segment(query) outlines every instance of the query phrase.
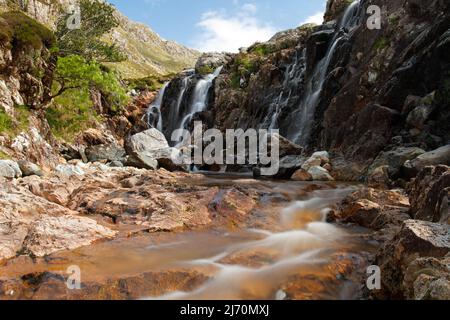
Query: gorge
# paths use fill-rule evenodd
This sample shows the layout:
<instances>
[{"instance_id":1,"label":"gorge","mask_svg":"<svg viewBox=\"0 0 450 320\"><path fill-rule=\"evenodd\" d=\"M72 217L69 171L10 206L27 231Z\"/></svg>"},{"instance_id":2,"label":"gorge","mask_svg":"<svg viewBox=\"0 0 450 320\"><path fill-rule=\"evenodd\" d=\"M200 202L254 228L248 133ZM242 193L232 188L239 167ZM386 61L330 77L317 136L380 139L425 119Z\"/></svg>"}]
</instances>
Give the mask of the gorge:
<instances>
[{"instance_id":1,"label":"gorge","mask_svg":"<svg viewBox=\"0 0 450 320\"><path fill-rule=\"evenodd\" d=\"M449 1L328 0L323 25L308 24L277 33L267 42L256 43L235 53L201 53L163 40L146 27L133 23L116 10L117 23L103 38L116 39L127 60L104 63L54 55L54 8L32 0L27 8L18 7L14 1L0 1L0 232L0 299L121 299L178 300L227 299L236 300L399 299L450 300L450 5ZM279 143L278 172L266 178L261 172L269 165L249 163L184 165L173 160L183 152L206 148L210 142L180 144L181 136L172 134L178 129L193 131L195 122L202 122L202 130L280 130L270 136ZM75 83L79 86L55 98L47 105L41 103L49 92L55 94L56 81L66 73L77 79L93 74L91 78ZM372 265L381 269L381 288L374 290L366 286L367 272ZM80 267L82 277L80 290L72 290L66 286L70 266ZM380 7L382 29L367 28L368 6ZM21 37L16 20L38 31L39 39ZM249 144L243 153L248 161L252 154Z\"/></svg>"}]
</instances>

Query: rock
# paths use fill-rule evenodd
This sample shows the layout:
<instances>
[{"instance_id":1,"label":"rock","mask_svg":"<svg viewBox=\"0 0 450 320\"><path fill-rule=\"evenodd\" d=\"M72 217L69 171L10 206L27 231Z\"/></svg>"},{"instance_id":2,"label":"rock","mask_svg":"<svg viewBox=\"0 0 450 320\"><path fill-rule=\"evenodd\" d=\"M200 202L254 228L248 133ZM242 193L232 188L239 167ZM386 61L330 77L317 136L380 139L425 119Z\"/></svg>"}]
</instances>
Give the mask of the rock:
<instances>
[{"instance_id":1,"label":"rock","mask_svg":"<svg viewBox=\"0 0 450 320\"><path fill-rule=\"evenodd\" d=\"M450 300L450 268L448 267L450 264L450 256L447 255L444 259L428 258L420 258L413 261L407 268L403 282L403 286L405 289L405 294L406 298L414 300Z\"/></svg>"},{"instance_id":2,"label":"rock","mask_svg":"<svg viewBox=\"0 0 450 320\"><path fill-rule=\"evenodd\" d=\"M385 166L381 166L376 168L377 169L372 170L367 179L370 187L381 188L388 188L392 185L392 181L390 180L390 176L389 171L390 167L386 165Z\"/></svg>"},{"instance_id":3,"label":"rock","mask_svg":"<svg viewBox=\"0 0 450 320\"><path fill-rule=\"evenodd\" d=\"M124 164L120 161L113 161L107 165L110 167L115 168L123 168L124 166Z\"/></svg>"},{"instance_id":4,"label":"rock","mask_svg":"<svg viewBox=\"0 0 450 320\"><path fill-rule=\"evenodd\" d=\"M114 144L109 145L97 145L91 146L86 148L85 153L87 158L89 162L96 162L104 160L112 162L113 161L123 161L126 155L124 148Z\"/></svg>"},{"instance_id":5,"label":"rock","mask_svg":"<svg viewBox=\"0 0 450 320\"><path fill-rule=\"evenodd\" d=\"M72 145L64 144L63 143L59 151L66 161L82 159L79 149Z\"/></svg>"},{"instance_id":6,"label":"rock","mask_svg":"<svg viewBox=\"0 0 450 320\"><path fill-rule=\"evenodd\" d=\"M449 204L450 194L450 167L446 166L438 166L434 167L427 167L420 172L416 178L408 186L408 193L410 197L411 205L410 215L416 219L434 222L446 223L450 224L450 208Z\"/></svg>"},{"instance_id":7,"label":"rock","mask_svg":"<svg viewBox=\"0 0 450 320\"><path fill-rule=\"evenodd\" d=\"M83 175L86 173L85 172L78 163L77 165L70 164L66 164L68 165L58 165L55 169L55 171L65 176L79 175Z\"/></svg>"},{"instance_id":8,"label":"rock","mask_svg":"<svg viewBox=\"0 0 450 320\"><path fill-rule=\"evenodd\" d=\"M22 173L22 177L23 175L24 177L36 175L37 176L43 176L43 173L40 167L30 162L22 160L18 161L18 164Z\"/></svg>"},{"instance_id":9,"label":"rock","mask_svg":"<svg viewBox=\"0 0 450 320\"><path fill-rule=\"evenodd\" d=\"M415 159L426 152L422 149L414 147L400 147L390 151L384 151L380 153L369 168L368 172L368 176L374 175L374 171L379 170L380 167L388 166L387 172L388 177L394 179L399 176L400 170L406 161Z\"/></svg>"},{"instance_id":10,"label":"rock","mask_svg":"<svg viewBox=\"0 0 450 320\"><path fill-rule=\"evenodd\" d=\"M67 215L59 217L44 216L33 222L25 240L22 245L22 251L37 257L42 257L58 251L67 250L73 250L80 247L89 245L98 240L110 238L114 237L115 232L98 224L96 221L88 218L72 216Z\"/></svg>"},{"instance_id":11,"label":"rock","mask_svg":"<svg viewBox=\"0 0 450 320\"><path fill-rule=\"evenodd\" d=\"M450 226L423 221L411 220L407 220L398 234L381 249L377 256L375 264L381 267L382 281L382 291L373 293L377 297L384 298L401 299L405 297L410 289L404 286L405 275L411 262L418 258L444 258L450 251Z\"/></svg>"},{"instance_id":12,"label":"rock","mask_svg":"<svg viewBox=\"0 0 450 320\"><path fill-rule=\"evenodd\" d=\"M313 181L313 178L311 174L306 171L302 169L300 169L296 171L291 178L292 180L297 181Z\"/></svg>"},{"instance_id":13,"label":"rock","mask_svg":"<svg viewBox=\"0 0 450 320\"><path fill-rule=\"evenodd\" d=\"M417 107L413 110L412 110L408 116L406 121L409 126L416 129L423 130L425 126L426 121L427 121L434 110L435 108L432 106L420 105L422 106Z\"/></svg>"},{"instance_id":14,"label":"rock","mask_svg":"<svg viewBox=\"0 0 450 320\"><path fill-rule=\"evenodd\" d=\"M410 161L406 161L402 169L404 171L405 175L411 178L415 177L417 174L427 166L433 166L442 164L443 165L450 165L450 144L430 152L425 153Z\"/></svg>"},{"instance_id":15,"label":"rock","mask_svg":"<svg viewBox=\"0 0 450 320\"><path fill-rule=\"evenodd\" d=\"M14 178L20 178L22 175L22 173L19 166L15 161L9 160L0 160L0 177L9 178L13 179Z\"/></svg>"},{"instance_id":16,"label":"rock","mask_svg":"<svg viewBox=\"0 0 450 320\"><path fill-rule=\"evenodd\" d=\"M301 168L301 167L304 162L304 158L300 156L285 156L280 160L279 165L279 169L278 173L274 176L274 178L279 179L290 179L295 172L296 171Z\"/></svg>"},{"instance_id":17,"label":"rock","mask_svg":"<svg viewBox=\"0 0 450 320\"><path fill-rule=\"evenodd\" d=\"M309 171L312 167L319 166L323 166L330 163L330 157L327 151L321 151L320 152L316 152L303 164L302 169L306 171Z\"/></svg>"},{"instance_id":18,"label":"rock","mask_svg":"<svg viewBox=\"0 0 450 320\"><path fill-rule=\"evenodd\" d=\"M94 129L95 128L90 128L85 131L78 136L76 140L77 144L82 145L87 147L91 146L102 145L110 145L117 144L117 142L115 138L104 130Z\"/></svg>"},{"instance_id":19,"label":"rock","mask_svg":"<svg viewBox=\"0 0 450 320\"><path fill-rule=\"evenodd\" d=\"M127 139L126 140L125 148L128 154L140 153L141 152L152 151L169 148L169 145L165 137L161 132L153 128L132 136Z\"/></svg>"},{"instance_id":20,"label":"rock","mask_svg":"<svg viewBox=\"0 0 450 320\"><path fill-rule=\"evenodd\" d=\"M329 173L327 170L319 166L312 166L308 171L308 172L312 177L314 182L315 181L334 181L334 179Z\"/></svg>"},{"instance_id":21,"label":"rock","mask_svg":"<svg viewBox=\"0 0 450 320\"><path fill-rule=\"evenodd\" d=\"M165 148L167 149L162 149L154 151L146 152L145 155L152 159L156 159L158 164L158 168L163 168L170 171L182 171L186 172L189 171L187 166L183 164L183 158L181 153L178 149L174 148Z\"/></svg>"},{"instance_id":22,"label":"rock","mask_svg":"<svg viewBox=\"0 0 450 320\"><path fill-rule=\"evenodd\" d=\"M127 156L125 160L125 165L131 167L150 170L157 170L158 168L158 161L154 158L149 157L141 153L142 154L131 155Z\"/></svg>"},{"instance_id":23,"label":"rock","mask_svg":"<svg viewBox=\"0 0 450 320\"><path fill-rule=\"evenodd\" d=\"M195 66L195 69L197 73L203 75L207 74L212 73L219 67L225 64L230 58L229 54L225 53L213 52L208 52L210 53L205 53L199 57Z\"/></svg>"},{"instance_id":24,"label":"rock","mask_svg":"<svg viewBox=\"0 0 450 320\"><path fill-rule=\"evenodd\" d=\"M354 223L363 227L375 230L382 230L386 232L386 235L380 235L384 237L388 236L391 228L400 226L405 221L411 218L408 213L409 205L409 201L406 195L394 190L386 191L369 188L365 188L356 191L345 198L338 207L336 211L331 213L327 220L331 221L340 221L346 223Z\"/></svg>"},{"instance_id":25,"label":"rock","mask_svg":"<svg viewBox=\"0 0 450 320\"><path fill-rule=\"evenodd\" d=\"M287 156L297 156L301 155L303 151L302 147L298 145L278 134L271 134L271 139L272 143L278 142L279 146L279 154L281 158Z\"/></svg>"}]
</instances>

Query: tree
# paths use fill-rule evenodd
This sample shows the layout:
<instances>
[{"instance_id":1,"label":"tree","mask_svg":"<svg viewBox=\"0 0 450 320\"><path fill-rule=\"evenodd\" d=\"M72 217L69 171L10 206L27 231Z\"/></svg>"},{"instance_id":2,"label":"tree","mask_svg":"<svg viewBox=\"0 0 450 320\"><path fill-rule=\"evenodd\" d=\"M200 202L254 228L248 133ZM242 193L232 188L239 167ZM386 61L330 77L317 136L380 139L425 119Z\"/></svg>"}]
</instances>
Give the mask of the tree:
<instances>
[{"instance_id":1,"label":"tree","mask_svg":"<svg viewBox=\"0 0 450 320\"><path fill-rule=\"evenodd\" d=\"M96 89L102 92L108 98L108 102L112 109L119 107L127 102L128 97L125 89L120 82L115 74L111 71L106 70L98 63L94 61L88 61L83 57L76 55L71 55L64 57L59 57L57 63L56 70L54 76L54 94L50 97L50 101L61 95L68 90L75 89Z\"/></svg>"},{"instance_id":2,"label":"tree","mask_svg":"<svg viewBox=\"0 0 450 320\"><path fill-rule=\"evenodd\" d=\"M58 46L58 55L62 56L75 55L81 56L88 60L95 60L101 62L118 62L123 61L125 57L115 44L109 44L101 40L103 36L119 25L118 19L114 15L115 11L114 7L108 3L97 0L79 0L79 7L80 23L79 28L70 28L68 21L73 18L73 13L67 13L63 15L58 19L56 35Z\"/></svg>"}]
</instances>

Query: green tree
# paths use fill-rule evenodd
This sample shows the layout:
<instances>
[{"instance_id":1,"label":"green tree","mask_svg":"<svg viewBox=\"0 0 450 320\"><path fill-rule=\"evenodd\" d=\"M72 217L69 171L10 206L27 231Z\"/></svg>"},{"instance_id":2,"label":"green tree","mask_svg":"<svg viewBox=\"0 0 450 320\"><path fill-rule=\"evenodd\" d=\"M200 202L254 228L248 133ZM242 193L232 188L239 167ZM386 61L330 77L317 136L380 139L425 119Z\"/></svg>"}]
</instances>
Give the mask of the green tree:
<instances>
[{"instance_id":1,"label":"green tree","mask_svg":"<svg viewBox=\"0 0 450 320\"><path fill-rule=\"evenodd\" d=\"M115 44L109 44L101 40L103 36L119 25L118 19L114 15L115 10L113 6L105 2L97 0L79 0L79 4L80 24L79 28L69 28L68 24L73 17L73 13L67 13L63 15L58 19L56 35L58 46L58 55L64 56L71 55L78 55L90 60L95 60L101 62L116 62L123 61L125 57Z\"/></svg>"},{"instance_id":2,"label":"green tree","mask_svg":"<svg viewBox=\"0 0 450 320\"><path fill-rule=\"evenodd\" d=\"M89 61L82 57L77 55L70 55L65 57L59 57L57 63L56 70L54 76L54 86L53 90L54 94L51 96L51 100L61 95L68 90L75 89L96 89L102 92L105 96L111 108L116 109L126 103L128 99L125 88L119 80L117 76L114 72L107 70L95 61Z\"/></svg>"}]
</instances>

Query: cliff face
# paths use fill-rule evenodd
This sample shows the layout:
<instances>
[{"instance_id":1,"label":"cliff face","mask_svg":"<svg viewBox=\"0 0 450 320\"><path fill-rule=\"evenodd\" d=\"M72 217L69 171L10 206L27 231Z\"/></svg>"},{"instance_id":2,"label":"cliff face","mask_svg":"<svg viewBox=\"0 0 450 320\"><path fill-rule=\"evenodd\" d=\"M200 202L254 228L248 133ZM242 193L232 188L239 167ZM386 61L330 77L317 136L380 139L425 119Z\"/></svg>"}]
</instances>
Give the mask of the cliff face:
<instances>
[{"instance_id":1,"label":"cliff face","mask_svg":"<svg viewBox=\"0 0 450 320\"><path fill-rule=\"evenodd\" d=\"M118 11L116 11L116 16L119 20L119 26L110 34L106 38L107 41L113 41L118 44L128 58L125 62L110 65L116 68L123 74L124 78L140 78L152 75L162 75L179 72L185 68L189 67L193 67L200 53L171 41L164 40L147 26L130 20ZM57 19L61 11L65 10L76 2L75 0L31 0L27 1L17 0L0 0L0 13L12 9L21 9L33 18L50 28L54 28Z\"/></svg>"},{"instance_id":2,"label":"cliff face","mask_svg":"<svg viewBox=\"0 0 450 320\"><path fill-rule=\"evenodd\" d=\"M382 0L368 1L362 0L353 4L351 10L338 8L338 1L330 2L326 14L328 22L321 26L305 26L278 34L267 43L257 44L243 52L223 61L224 65L222 73L216 80L208 108L203 117L218 128L279 128L282 135L303 145L309 150L329 150L337 156L357 164L358 172L349 173L353 179L366 170L380 153L404 147L432 150L450 143L450 86L450 55L450 27L449 2L435 0L402 2ZM378 5L382 10L382 29L370 30L367 26L367 9L369 5ZM176 100L179 96L167 94L166 100Z\"/></svg>"}]
</instances>

